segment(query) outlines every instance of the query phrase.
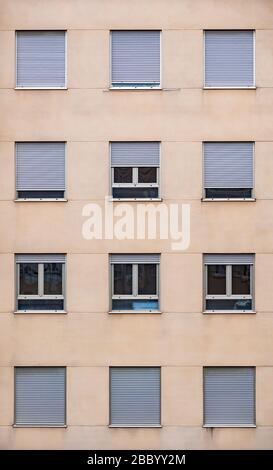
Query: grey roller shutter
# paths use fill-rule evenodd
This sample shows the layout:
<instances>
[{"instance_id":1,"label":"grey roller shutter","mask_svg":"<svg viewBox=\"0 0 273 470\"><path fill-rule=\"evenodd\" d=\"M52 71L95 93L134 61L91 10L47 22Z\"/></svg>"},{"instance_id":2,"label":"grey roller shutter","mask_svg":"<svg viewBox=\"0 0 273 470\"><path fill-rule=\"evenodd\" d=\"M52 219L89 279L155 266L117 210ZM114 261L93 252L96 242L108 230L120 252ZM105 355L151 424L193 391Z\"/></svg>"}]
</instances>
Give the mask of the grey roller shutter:
<instances>
[{"instance_id":1,"label":"grey roller shutter","mask_svg":"<svg viewBox=\"0 0 273 470\"><path fill-rule=\"evenodd\" d=\"M204 370L204 424L210 426L229 426L236 425L240 426L255 425L255 367L206 367Z\"/></svg>"},{"instance_id":2,"label":"grey roller shutter","mask_svg":"<svg viewBox=\"0 0 273 470\"><path fill-rule=\"evenodd\" d=\"M15 424L25 426L60 426L65 425L65 374L65 367L15 367Z\"/></svg>"},{"instance_id":3,"label":"grey roller shutter","mask_svg":"<svg viewBox=\"0 0 273 470\"><path fill-rule=\"evenodd\" d=\"M160 260L160 255L158 254L113 254L111 255L110 256L110 260L112 264L123 264L127 263L138 264L153 264L151 263L159 264Z\"/></svg>"},{"instance_id":4,"label":"grey roller shutter","mask_svg":"<svg viewBox=\"0 0 273 470\"><path fill-rule=\"evenodd\" d=\"M120 426L147 426L160 425L160 367L114 367L110 369L110 394L111 398L110 409L110 424Z\"/></svg>"},{"instance_id":5,"label":"grey roller shutter","mask_svg":"<svg viewBox=\"0 0 273 470\"><path fill-rule=\"evenodd\" d=\"M223 264L230 264L234 265L239 264L253 264L254 262L254 255L252 254L205 254L204 257L204 264L210 264L214 265L218 264L222 265Z\"/></svg>"},{"instance_id":6,"label":"grey roller shutter","mask_svg":"<svg viewBox=\"0 0 273 470\"><path fill-rule=\"evenodd\" d=\"M111 45L112 57L111 61L112 65L112 85L126 85L130 86L137 85L160 85L160 31L112 31L111 36L112 43Z\"/></svg>"},{"instance_id":7,"label":"grey roller shutter","mask_svg":"<svg viewBox=\"0 0 273 470\"><path fill-rule=\"evenodd\" d=\"M16 36L17 66L17 87L29 87L33 88L38 87L65 87L65 31L17 31Z\"/></svg>"},{"instance_id":8,"label":"grey roller shutter","mask_svg":"<svg viewBox=\"0 0 273 470\"><path fill-rule=\"evenodd\" d=\"M111 142L111 163L112 167L124 166L127 167L154 166L159 167L160 159L160 146L159 142Z\"/></svg>"},{"instance_id":9,"label":"grey roller shutter","mask_svg":"<svg viewBox=\"0 0 273 470\"><path fill-rule=\"evenodd\" d=\"M36 190L65 190L65 142L20 142L16 144L16 187L17 191Z\"/></svg>"},{"instance_id":10,"label":"grey roller shutter","mask_svg":"<svg viewBox=\"0 0 273 470\"><path fill-rule=\"evenodd\" d=\"M16 257L16 263L65 263L65 254L17 254Z\"/></svg>"},{"instance_id":11,"label":"grey roller shutter","mask_svg":"<svg viewBox=\"0 0 273 470\"><path fill-rule=\"evenodd\" d=\"M204 144L204 188L253 188L253 153L254 145L250 142L208 142Z\"/></svg>"},{"instance_id":12,"label":"grey roller shutter","mask_svg":"<svg viewBox=\"0 0 273 470\"><path fill-rule=\"evenodd\" d=\"M209 31L205 31L205 86L210 87L249 87L254 86L254 32L249 30L213 30Z\"/></svg>"}]
</instances>

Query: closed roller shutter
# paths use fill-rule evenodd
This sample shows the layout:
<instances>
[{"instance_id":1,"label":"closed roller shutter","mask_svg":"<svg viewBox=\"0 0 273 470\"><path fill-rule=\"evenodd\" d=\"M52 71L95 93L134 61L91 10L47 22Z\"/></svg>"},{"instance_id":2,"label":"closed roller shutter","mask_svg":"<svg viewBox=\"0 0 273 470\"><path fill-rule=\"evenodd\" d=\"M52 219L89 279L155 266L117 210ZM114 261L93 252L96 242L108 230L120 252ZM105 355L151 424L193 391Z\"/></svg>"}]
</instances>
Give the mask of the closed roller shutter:
<instances>
[{"instance_id":1,"label":"closed roller shutter","mask_svg":"<svg viewBox=\"0 0 273 470\"><path fill-rule=\"evenodd\" d=\"M204 263L206 264L210 264L214 265L218 264L220 265L227 264L236 265L249 264L253 264L254 262L254 255L252 254L205 254L204 257Z\"/></svg>"},{"instance_id":2,"label":"closed roller shutter","mask_svg":"<svg viewBox=\"0 0 273 470\"><path fill-rule=\"evenodd\" d=\"M65 87L65 31L17 31L16 36L17 66L17 86L20 87Z\"/></svg>"},{"instance_id":3,"label":"closed roller shutter","mask_svg":"<svg viewBox=\"0 0 273 470\"><path fill-rule=\"evenodd\" d=\"M65 425L65 368L61 367L17 367L15 370L15 425L44 426Z\"/></svg>"},{"instance_id":4,"label":"closed roller shutter","mask_svg":"<svg viewBox=\"0 0 273 470\"><path fill-rule=\"evenodd\" d=\"M65 254L17 254L16 257L16 263L65 263L65 258L66 258Z\"/></svg>"},{"instance_id":5,"label":"closed roller shutter","mask_svg":"<svg viewBox=\"0 0 273 470\"><path fill-rule=\"evenodd\" d=\"M110 369L110 378L111 402L110 406L111 412L110 422L112 425L129 426L139 426L160 425L160 367L114 367Z\"/></svg>"},{"instance_id":6,"label":"closed roller shutter","mask_svg":"<svg viewBox=\"0 0 273 470\"><path fill-rule=\"evenodd\" d=\"M255 368L251 367L206 367L204 370L204 424L209 426L234 425L255 425Z\"/></svg>"},{"instance_id":7,"label":"closed roller shutter","mask_svg":"<svg viewBox=\"0 0 273 470\"><path fill-rule=\"evenodd\" d=\"M160 146L159 142L111 142L111 163L112 167L119 167L117 166L126 167L154 166L159 167L160 159Z\"/></svg>"},{"instance_id":8,"label":"closed roller shutter","mask_svg":"<svg viewBox=\"0 0 273 470\"><path fill-rule=\"evenodd\" d=\"M110 260L112 264L122 264L126 263L139 264L149 264L154 263L158 264L160 261L160 255L158 254L113 254L111 255L110 256Z\"/></svg>"}]
</instances>

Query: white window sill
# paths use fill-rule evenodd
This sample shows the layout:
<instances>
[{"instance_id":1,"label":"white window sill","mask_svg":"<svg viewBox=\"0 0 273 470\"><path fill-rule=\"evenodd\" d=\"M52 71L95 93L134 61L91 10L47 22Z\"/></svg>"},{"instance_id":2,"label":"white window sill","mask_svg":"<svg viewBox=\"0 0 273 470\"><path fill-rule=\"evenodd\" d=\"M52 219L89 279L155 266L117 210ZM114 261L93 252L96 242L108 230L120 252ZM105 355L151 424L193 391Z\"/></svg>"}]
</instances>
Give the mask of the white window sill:
<instances>
[{"instance_id":1,"label":"white window sill","mask_svg":"<svg viewBox=\"0 0 273 470\"><path fill-rule=\"evenodd\" d=\"M62 198L17 198L19 199L14 199L14 202L68 202L68 199Z\"/></svg>"},{"instance_id":2,"label":"white window sill","mask_svg":"<svg viewBox=\"0 0 273 470\"><path fill-rule=\"evenodd\" d=\"M12 312L15 314L67 314L68 312L64 310L19 310Z\"/></svg>"},{"instance_id":3,"label":"white window sill","mask_svg":"<svg viewBox=\"0 0 273 470\"><path fill-rule=\"evenodd\" d=\"M105 91L154 91L152 90L158 91L162 91L163 89L163 88L159 86L152 87L146 86L148 87L142 86L144 87L114 87L114 86L106 89Z\"/></svg>"},{"instance_id":4,"label":"white window sill","mask_svg":"<svg viewBox=\"0 0 273 470\"><path fill-rule=\"evenodd\" d=\"M202 198L201 201L204 202L255 202L256 200L256 198Z\"/></svg>"},{"instance_id":5,"label":"white window sill","mask_svg":"<svg viewBox=\"0 0 273 470\"><path fill-rule=\"evenodd\" d=\"M206 310L201 313L205 314L256 314L256 311L252 310Z\"/></svg>"},{"instance_id":6,"label":"white window sill","mask_svg":"<svg viewBox=\"0 0 273 470\"><path fill-rule=\"evenodd\" d=\"M229 425L221 424L223 425L216 424L214 425L204 425L201 427L206 428L254 428L258 427L254 424L252 424L246 425L248 424L238 425Z\"/></svg>"},{"instance_id":7,"label":"white window sill","mask_svg":"<svg viewBox=\"0 0 273 470\"><path fill-rule=\"evenodd\" d=\"M159 429L163 427L162 425L108 425L108 428L157 428Z\"/></svg>"},{"instance_id":8,"label":"white window sill","mask_svg":"<svg viewBox=\"0 0 273 470\"><path fill-rule=\"evenodd\" d=\"M203 89L206 90L255 90L258 88L255 86L224 86L220 87L214 86L204 86Z\"/></svg>"},{"instance_id":9,"label":"white window sill","mask_svg":"<svg viewBox=\"0 0 273 470\"><path fill-rule=\"evenodd\" d=\"M18 90L68 90L68 87L16 87L13 89Z\"/></svg>"},{"instance_id":10,"label":"white window sill","mask_svg":"<svg viewBox=\"0 0 273 470\"><path fill-rule=\"evenodd\" d=\"M12 427L15 428L59 428L66 429L67 427L67 425L21 425L13 424Z\"/></svg>"},{"instance_id":11,"label":"white window sill","mask_svg":"<svg viewBox=\"0 0 273 470\"><path fill-rule=\"evenodd\" d=\"M161 202L162 200L162 198L110 198L109 200L112 202L123 202L121 201L130 202L135 202L133 201L140 202L149 202L147 201Z\"/></svg>"},{"instance_id":12,"label":"white window sill","mask_svg":"<svg viewBox=\"0 0 273 470\"><path fill-rule=\"evenodd\" d=\"M112 310L107 313L112 314L162 314L162 311L156 310L116 310L112 311Z\"/></svg>"}]
</instances>

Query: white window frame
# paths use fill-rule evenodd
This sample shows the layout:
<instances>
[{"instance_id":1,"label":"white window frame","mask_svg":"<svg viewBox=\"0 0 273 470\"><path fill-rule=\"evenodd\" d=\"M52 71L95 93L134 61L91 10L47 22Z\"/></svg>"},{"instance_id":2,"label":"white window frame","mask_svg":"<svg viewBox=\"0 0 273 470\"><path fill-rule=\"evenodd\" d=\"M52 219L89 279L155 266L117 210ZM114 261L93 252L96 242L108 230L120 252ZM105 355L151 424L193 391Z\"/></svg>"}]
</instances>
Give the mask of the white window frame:
<instances>
[{"instance_id":1,"label":"white window frame","mask_svg":"<svg viewBox=\"0 0 273 470\"><path fill-rule=\"evenodd\" d=\"M204 301L204 311L213 313L215 312L226 313L231 311L233 313L238 313L242 312L246 313L250 313L254 311L254 294L253 296L254 288L254 265L246 263L238 264L228 264L222 263L217 265L226 267L226 294L208 294L208 266L213 265L212 263L208 264L204 263L204 286L205 290ZM246 266L250 266L250 294L243 295L235 294L237 295L232 294L232 267L237 265ZM226 310L208 309L206 308L206 304L207 300L248 300L248 299L252 301L252 306L251 310L238 310L226 309Z\"/></svg>"},{"instance_id":2,"label":"white window frame","mask_svg":"<svg viewBox=\"0 0 273 470\"><path fill-rule=\"evenodd\" d=\"M50 29L46 28L48 29L16 29L15 32L15 84L14 89L17 90L67 90L68 88L67 82L68 78L67 63L67 30L59 29ZM60 31L64 32L65 38L65 83L63 87L32 87L18 86L17 83L17 32L23 32L25 31L35 31L39 32L48 31Z\"/></svg>"},{"instance_id":3,"label":"white window frame","mask_svg":"<svg viewBox=\"0 0 273 470\"><path fill-rule=\"evenodd\" d=\"M127 312L124 310L113 310L112 307L113 300L157 300L159 305L159 263L129 263L123 262L125 263L111 263L110 267L111 269L111 311L116 312ZM156 294L144 295L138 294L138 264L152 264L156 266ZM132 294L126 295L120 295L114 294L114 265L126 265L128 264L132 266ZM144 309L139 312L157 312L157 310ZM130 312L136 312L139 310L130 310Z\"/></svg>"},{"instance_id":4,"label":"white window frame","mask_svg":"<svg viewBox=\"0 0 273 470\"><path fill-rule=\"evenodd\" d=\"M221 31L252 31L253 35L253 85L251 86L207 86L205 83L206 60L205 57L205 50L206 32L213 31L218 31L218 29L216 28L210 28L212 29L207 29L203 30L203 88L204 90L223 89L228 89L232 90L241 89L247 90L247 89L251 90L255 90L257 88L256 83L256 30L254 29L248 28L244 28L224 29Z\"/></svg>"},{"instance_id":5,"label":"white window frame","mask_svg":"<svg viewBox=\"0 0 273 470\"><path fill-rule=\"evenodd\" d=\"M138 84L140 85L136 85L128 86L130 85L122 86L115 86L112 81L112 32L117 31L122 31L122 29L114 29L110 30L109 39L109 44L110 42L109 49L110 55L109 62L110 66L109 75L109 90L145 90L162 90L162 30L150 28L151 29L145 29L148 31L159 31L160 39L160 44L159 42L160 50L160 83L155 85L149 86L145 85ZM142 29L141 29L124 29L124 31L146 31Z\"/></svg>"},{"instance_id":6,"label":"white window frame","mask_svg":"<svg viewBox=\"0 0 273 470\"><path fill-rule=\"evenodd\" d=\"M16 263L16 275L17 283L16 281L17 289L17 293L16 308L17 312L34 312L36 313L40 311L51 312L63 312L65 309L65 263L56 263L52 262L46 263L47 262L39 263L35 263L25 262L27 263L21 262L23 263ZM20 294L20 264L38 264L38 294L32 295L26 295ZM52 295L44 294L44 264L62 264L62 294L56 295ZM48 310L39 309L35 310L24 310L22 309L18 310L18 302L21 300L63 300L63 310L54 310L56 309Z\"/></svg>"},{"instance_id":7,"label":"white window frame","mask_svg":"<svg viewBox=\"0 0 273 470\"><path fill-rule=\"evenodd\" d=\"M114 183L114 172L115 168L121 168L117 167L111 166L111 180L112 196L114 200L139 200L137 201L146 200L157 200L160 198L159 191L159 167L151 166L151 165L135 167L129 167L125 165L123 168L132 168L132 183ZM140 198L142 197L134 198L126 197L122 198L118 198L113 196L113 189L116 188L158 188L158 196L153 198ZM138 172L139 168L156 168L156 183L138 183Z\"/></svg>"}]
</instances>

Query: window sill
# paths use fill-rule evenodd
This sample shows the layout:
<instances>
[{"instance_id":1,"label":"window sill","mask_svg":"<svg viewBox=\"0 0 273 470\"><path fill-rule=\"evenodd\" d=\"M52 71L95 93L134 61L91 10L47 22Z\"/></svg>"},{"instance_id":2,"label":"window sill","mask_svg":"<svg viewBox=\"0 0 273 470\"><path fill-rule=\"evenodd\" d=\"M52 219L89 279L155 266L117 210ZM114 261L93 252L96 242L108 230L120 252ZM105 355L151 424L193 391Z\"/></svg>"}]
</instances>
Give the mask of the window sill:
<instances>
[{"instance_id":1,"label":"window sill","mask_svg":"<svg viewBox=\"0 0 273 470\"><path fill-rule=\"evenodd\" d=\"M203 89L206 90L255 90L258 88L255 86L218 86L220 87L214 86L204 86Z\"/></svg>"},{"instance_id":2,"label":"window sill","mask_svg":"<svg viewBox=\"0 0 273 470\"><path fill-rule=\"evenodd\" d=\"M113 310L115 311L110 311L107 313L112 314L162 314L162 311L156 310Z\"/></svg>"},{"instance_id":3,"label":"window sill","mask_svg":"<svg viewBox=\"0 0 273 470\"><path fill-rule=\"evenodd\" d=\"M14 199L14 202L50 202L68 202L68 199L62 198L17 198L19 199Z\"/></svg>"},{"instance_id":4,"label":"window sill","mask_svg":"<svg viewBox=\"0 0 273 470\"><path fill-rule=\"evenodd\" d=\"M201 313L205 314L256 314L256 311L252 310L206 310Z\"/></svg>"},{"instance_id":5,"label":"window sill","mask_svg":"<svg viewBox=\"0 0 273 470\"><path fill-rule=\"evenodd\" d=\"M68 87L14 87L14 90L68 90Z\"/></svg>"},{"instance_id":6,"label":"window sill","mask_svg":"<svg viewBox=\"0 0 273 470\"><path fill-rule=\"evenodd\" d=\"M64 310L19 310L12 312L15 314L67 314L68 312Z\"/></svg>"},{"instance_id":7,"label":"window sill","mask_svg":"<svg viewBox=\"0 0 273 470\"><path fill-rule=\"evenodd\" d=\"M256 198L202 198L201 201L204 202L255 202L256 200Z\"/></svg>"},{"instance_id":8,"label":"window sill","mask_svg":"<svg viewBox=\"0 0 273 470\"><path fill-rule=\"evenodd\" d=\"M69 426L65 425L21 425L13 424L12 427L15 428L58 428L65 429Z\"/></svg>"},{"instance_id":9,"label":"window sill","mask_svg":"<svg viewBox=\"0 0 273 470\"><path fill-rule=\"evenodd\" d=\"M163 88L159 86L149 87L150 86L144 87L146 86L140 87L135 87L131 86L133 87L109 87L103 91L161 91L165 90Z\"/></svg>"},{"instance_id":10,"label":"window sill","mask_svg":"<svg viewBox=\"0 0 273 470\"><path fill-rule=\"evenodd\" d=\"M164 199L160 198L109 198L110 202L119 202L123 201L128 202L135 202L133 201L140 202L147 202L149 201L160 202Z\"/></svg>"},{"instance_id":11,"label":"window sill","mask_svg":"<svg viewBox=\"0 0 273 470\"><path fill-rule=\"evenodd\" d=\"M221 425L218 424L214 425L204 425L201 427L206 428L255 428L258 427L254 424L252 424L246 425L248 424L240 425L241 424L235 425Z\"/></svg>"},{"instance_id":12,"label":"window sill","mask_svg":"<svg viewBox=\"0 0 273 470\"><path fill-rule=\"evenodd\" d=\"M108 428L155 428L159 429L163 427L162 425L108 425Z\"/></svg>"}]
</instances>

